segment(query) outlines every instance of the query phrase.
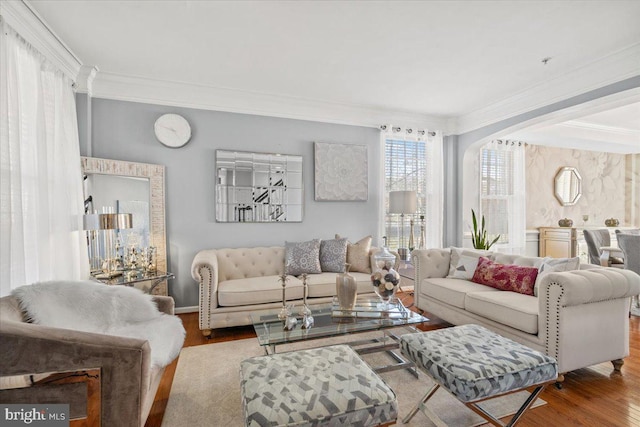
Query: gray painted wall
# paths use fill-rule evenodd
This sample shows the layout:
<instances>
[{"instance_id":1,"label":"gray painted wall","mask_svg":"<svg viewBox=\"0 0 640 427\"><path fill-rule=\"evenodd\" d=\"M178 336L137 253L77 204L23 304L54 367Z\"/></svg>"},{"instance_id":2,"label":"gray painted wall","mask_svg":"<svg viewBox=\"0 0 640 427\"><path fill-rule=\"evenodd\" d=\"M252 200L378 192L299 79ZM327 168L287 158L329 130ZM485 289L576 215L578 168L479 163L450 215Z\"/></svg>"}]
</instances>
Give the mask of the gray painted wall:
<instances>
[{"instance_id":1,"label":"gray painted wall","mask_svg":"<svg viewBox=\"0 0 640 427\"><path fill-rule=\"evenodd\" d=\"M378 213L381 173L380 167L381 153L378 130L370 128L165 106L90 98L91 154L95 157L165 165L167 243L169 268L177 277L170 282L170 294L175 298L177 307L194 306L198 304L198 288L190 273L191 262L198 251L210 248L269 246L283 246L285 241L302 241L314 238L329 239L336 233L349 237L354 241L371 234L376 244L380 244ZM216 149L294 154L303 156L304 201L304 220L300 223L252 224L216 223L214 206L215 156ZM313 141L368 145L369 183L369 197L367 202L314 202ZM192 125L192 140L181 149L170 149L159 143L153 134L153 124L160 115L170 112L182 114Z\"/></svg>"}]
</instances>

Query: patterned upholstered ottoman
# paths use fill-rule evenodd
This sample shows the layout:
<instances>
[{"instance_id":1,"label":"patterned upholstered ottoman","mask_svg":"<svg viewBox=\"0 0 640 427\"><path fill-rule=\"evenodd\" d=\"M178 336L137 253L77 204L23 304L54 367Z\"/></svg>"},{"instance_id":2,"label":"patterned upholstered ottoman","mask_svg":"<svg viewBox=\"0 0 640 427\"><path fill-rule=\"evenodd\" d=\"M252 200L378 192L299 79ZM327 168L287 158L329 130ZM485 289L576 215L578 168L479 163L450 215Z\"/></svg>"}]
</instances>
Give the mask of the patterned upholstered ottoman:
<instances>
[{"instance_id":1,"label":"patterned upholstered ottoman","mask_svg":"<svg viewBox=\"0 0 640 427\"><path fill-rule=\"evenodd\" d=\"M347 344L250 358L241 362L241 388L245 426L363 426L385 426L396 422L397 414L397 403L395 394L371 368Z\"/></svg>"},{"instance_id":2,"label":"patterned upholstered ottoman","mask_svg":"<svg viewBox=\"0 0 640 427\"><path fill-rule=\"evenodd\" d=\"M496 334L479 325L466 325L429 332L403 335L401 339L401 352L415 363L418 367L434 379L436 383L403 421L408 422L420 409L439 426L443 422L425 406L427 401L441 385L468 407L493 424L504 425L499 421L474 403L501 395L518 391L531 386L537 386L526 401L514 416L509 425L514 425L537 398L547 384L555 382L557 375L557 364L555 359L516 342Z\"/></svg>"}]
</instances>

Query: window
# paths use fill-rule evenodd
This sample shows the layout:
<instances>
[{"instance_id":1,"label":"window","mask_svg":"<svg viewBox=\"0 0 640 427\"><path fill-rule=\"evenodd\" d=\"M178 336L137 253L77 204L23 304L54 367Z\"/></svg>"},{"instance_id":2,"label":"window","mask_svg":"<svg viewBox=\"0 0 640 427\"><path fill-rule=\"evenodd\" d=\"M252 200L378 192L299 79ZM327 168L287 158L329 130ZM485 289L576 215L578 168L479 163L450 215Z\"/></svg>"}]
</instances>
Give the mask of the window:
<instances>
[{"instance_id":1,"label":"window","mask_svg":"<svg viewBox=\"0 0 640 427\"><path fill-rule=\"evenodd\" d=\"M488 234L494 236L499 234L500 238L496 245L503 248L505 252L524 253L525 222L524 171L524 144L516 141L496 140L484 146L480 152L480 213L485 216Z\"/></svg>"},{"instance_id":2,"label":"window","mask_svg":"<svg viewBox=\"0 0 640 427\"><path fill-rule=\"evenodd\" d=\"M415 247L418 246L420 228L419 219L420 215L425 215L426 209L426 196L425 191L427 184L427 158L426 141L416 141L396 139L385 139L385 234L387 238L387 245L391 248L400 248L401 221L400 214L388 214L389 208L388 195L390 191L409 190L415 190L418 196L417 209L416 215L405 215L404 226L404 247L408 247L410 228L410 218L416 219L415 226L414 239Z\"/></svg>"}]
</instances>

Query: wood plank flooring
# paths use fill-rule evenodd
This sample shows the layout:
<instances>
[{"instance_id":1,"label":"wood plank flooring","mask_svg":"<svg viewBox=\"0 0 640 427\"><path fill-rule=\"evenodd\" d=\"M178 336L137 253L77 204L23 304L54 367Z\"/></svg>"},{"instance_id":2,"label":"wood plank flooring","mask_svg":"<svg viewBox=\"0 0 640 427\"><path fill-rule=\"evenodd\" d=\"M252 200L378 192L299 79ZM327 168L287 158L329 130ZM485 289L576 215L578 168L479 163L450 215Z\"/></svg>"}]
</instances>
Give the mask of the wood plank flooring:
<instances>
[{"instance_id":1,"label":"wood plank flooring","mask_svg":"<svg viewBox=\"0 0 640 427\"><path fill-rule=\"evenodd\" d=\"M630 321L630 355L626 358L621 374L614 373L612 364L605 363L571 372L566 375L563 388L549 387L540 396L549 403L528 412L518 425L524 427L574 426L613 427L640 427L640 317L631 316ZM198 328L198 313L180 314L187 333L185 346L200 345L256 337L252 326L229 328L214 331L214 336L209 340L203 337ZM166 369L149 416L145 427L160 427L166 406L177 363L177 359ZM432 321L420 328L424 330L430 330L450 326L447 323L425 312L425 314ZM398 294L408 307L412 302L411 294ZM416 400L420 398L421 390L416 395Z\"/></svg>"}]
</instances>

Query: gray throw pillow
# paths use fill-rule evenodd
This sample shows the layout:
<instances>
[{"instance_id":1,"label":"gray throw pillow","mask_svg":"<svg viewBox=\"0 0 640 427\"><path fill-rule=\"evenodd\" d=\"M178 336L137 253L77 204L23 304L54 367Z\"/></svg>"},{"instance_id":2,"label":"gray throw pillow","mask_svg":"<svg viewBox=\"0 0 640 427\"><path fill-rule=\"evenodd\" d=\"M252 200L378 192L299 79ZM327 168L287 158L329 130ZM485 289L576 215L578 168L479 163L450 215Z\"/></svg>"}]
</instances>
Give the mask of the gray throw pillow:
<instances>
[{"instance_id":1,"label":"gray throw pillow","mask_svg":"<svg viewBox=\"0 0 640 427\"><path fill-rule=\"evenodd\" d=\"M307 242L285 242L285 274L296 276L305 273L310 274L321 273L321 267L319 259L320 249L320 239L315 239Z\"/></svg>"},{"instance_id":2,"label":"gray throw pillow","mask_svg":"<svg viewBox=\"0 0 640 427\"><path fill-rule=\"evenodd\" d=\"M341 239L323 240L321 241L320 250L320 260L321 270L324 272L335 272L340 273L344 272L347 254L347 238L339 238Z\"/></svg>"}]
</instances>

